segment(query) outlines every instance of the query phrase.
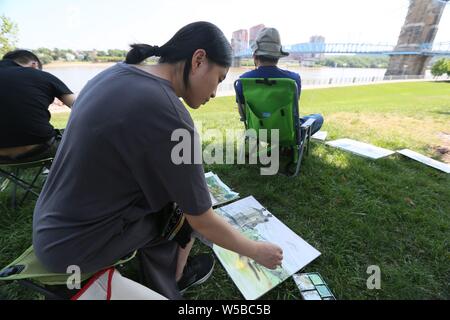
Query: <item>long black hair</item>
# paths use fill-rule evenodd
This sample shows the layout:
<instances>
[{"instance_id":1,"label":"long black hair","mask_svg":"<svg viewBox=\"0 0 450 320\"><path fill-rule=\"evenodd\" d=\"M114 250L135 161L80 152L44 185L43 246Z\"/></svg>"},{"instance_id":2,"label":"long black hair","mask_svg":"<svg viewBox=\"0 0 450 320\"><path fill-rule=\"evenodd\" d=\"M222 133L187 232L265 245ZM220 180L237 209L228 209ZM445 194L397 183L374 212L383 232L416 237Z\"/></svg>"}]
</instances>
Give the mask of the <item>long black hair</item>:
<instances>
[{"instance_id":1,"label":"long black hair","mask_svg":"<svg viewBox=\"0 0 450 320\"><path fill-rule=\"evenodd\" d=\"M185 26L181 29L166 43L161 47L144 44L135 44L131 45L132 49L128 52L125 63L130 64L139 64L147 58L154 56L160 56L159 63L176 63L180 61L185 61L183 76L184 85L188 87L189 83L189 73L191 69L191 62L194 52L198 49L204 49L209 60L223 67L231 67L232 55L231 46L221 30L213 24L208 22L195 22Z\"/></svg>"}]
</instances>

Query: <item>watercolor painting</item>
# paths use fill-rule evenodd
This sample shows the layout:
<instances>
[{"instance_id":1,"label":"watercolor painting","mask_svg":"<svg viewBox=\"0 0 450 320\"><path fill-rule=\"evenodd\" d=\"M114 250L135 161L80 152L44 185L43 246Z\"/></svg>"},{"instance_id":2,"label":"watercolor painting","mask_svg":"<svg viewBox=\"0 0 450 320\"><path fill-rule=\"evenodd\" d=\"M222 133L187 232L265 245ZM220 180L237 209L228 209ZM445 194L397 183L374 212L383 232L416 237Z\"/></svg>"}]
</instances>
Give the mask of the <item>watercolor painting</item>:
<instances>
[{"instance_id":1,"label":"watercolor painting","mask_svg":"<svg viewBox=\"0 0 450 320\"><path fill-rule=\"evenodd\" d=\"M211 172L207 172L209 173L205 173L205 177L208 187L210 194L213 208L214 207L233 201L239 198L239 194L233 191L225 184L221 180L217 175Z\"/></svg>"},{"instance_id":2,"label":"watercolor painting","mask_svg":"<svg viewBox=\"0 0 450 320\"><path fill-rule=\"evenodd\" d=\"M257 201L254 197L251 196L214 210L245 236L253 240L269 242L275 243L283 249L283 261L282 266L274 270L271 270L260 265L253 260L215 245L213 247L214 252L238 288L246 299L251 300L257 299L304 267L318 257L320 253L280 221Z\"/></svg>"}]
</instances>

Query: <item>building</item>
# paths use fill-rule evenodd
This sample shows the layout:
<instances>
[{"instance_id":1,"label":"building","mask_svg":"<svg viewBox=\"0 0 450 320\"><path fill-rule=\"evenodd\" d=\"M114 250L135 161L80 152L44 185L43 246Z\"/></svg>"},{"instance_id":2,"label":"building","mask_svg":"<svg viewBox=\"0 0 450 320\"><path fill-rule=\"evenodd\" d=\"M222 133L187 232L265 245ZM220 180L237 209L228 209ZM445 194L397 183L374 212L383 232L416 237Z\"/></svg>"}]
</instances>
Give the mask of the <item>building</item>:
<instances>
[{"instance_id":1,"label":"building","mask_svg":"<svg viewBox=\"0 0 450 320\"><path fill-rule=\"evenodd\" d=\"M250 49L252 44L255 41L258 34L261 30L265 28L265 26L264 24L261 24L254 26L250 28L249 33L249 43Z\"/></svg>"},{"instance_id":2,"label":"building","mask_svg":"<svg viewBox=\"0 0 450 320\"><path fill-rule=\"evenodd\" d=\"M243 29L239 29L241 30L234 31L232 34L231 44L233 52L234 53L240 52L248 49L248 34L247 30Z\"/></svg>"}]
</instances>

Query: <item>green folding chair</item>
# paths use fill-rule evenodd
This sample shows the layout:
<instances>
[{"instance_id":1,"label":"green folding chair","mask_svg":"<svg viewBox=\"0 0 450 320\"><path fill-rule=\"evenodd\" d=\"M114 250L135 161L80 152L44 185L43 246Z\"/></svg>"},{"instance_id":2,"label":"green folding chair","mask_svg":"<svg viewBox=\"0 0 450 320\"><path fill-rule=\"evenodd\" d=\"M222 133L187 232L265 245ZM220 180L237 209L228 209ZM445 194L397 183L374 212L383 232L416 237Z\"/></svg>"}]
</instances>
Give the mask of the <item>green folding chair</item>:
<instances>
[{"instance_id":1,"label":"green folding chair","mask_svg":"<svg viewBox=\"0 0 450 320\"><path fill-rule=\"evenodd\" d=\"M70 296L67 295L68 289L66 289L67 281L72 274L64 274L52 273L46 270L44 266L39 262L34 253L33 247L31 245L21 256L0 271L0 282L16 282L23 286L43 294L46 299L55 300L59 300L70 299L74 294ZM133 259L136 255L137 251L136 251L116 263L112 266L120 266ZM96 273L89 273L87 274L81 274L81 282L86 281Z\"/></svg>"},{"instance_id":2,"label":"green folding chair","mask_svg":"<svg viewBox=\"0 0 450 320\"><path fill-rule=\"evenodd\" d=\"M39 176L41 176L44 168L50 166L54 158L45 158L37 161L18 163L6 163L0 164L0 175L3 179L0 186L0 191L4 191L8 185L12 183L11 194L12 206L16 208L17 186L21 187L25 192L20 201L19 202L19 206L21 206L29 195L33 195L37 198L43 185L38 180ZM31 173L29 177L24 176L26 172Z\"/></svg>"},{"instance_id":3,"label":"green folding chair","mask_svg":"<svg viewBox=\"0 0 450 320\"><path fill-rule=\"evenodd\" d=\"M312 125L315 119L309 119L303 124L300 123L298 107L299 99L297 85L294 80L285 78L242 78L235 81L234 86L238 104L245 126L246 130L251 129L256 130L258 146L262 142L267 143L267 149L258 152L258 157L262 152L266 152L276 146L268 133L266 137L260 135L260 129L279 129L279 144L280 150L288 150L291 158L291 160L286 167L288 173L292 173L291 177L299 174L304 152L309 153L309 148ZM242 86L243 98L239 96L238 89L239 82ZM296 170L292 170L293 166Z\"/></svg>"}]
</instances>

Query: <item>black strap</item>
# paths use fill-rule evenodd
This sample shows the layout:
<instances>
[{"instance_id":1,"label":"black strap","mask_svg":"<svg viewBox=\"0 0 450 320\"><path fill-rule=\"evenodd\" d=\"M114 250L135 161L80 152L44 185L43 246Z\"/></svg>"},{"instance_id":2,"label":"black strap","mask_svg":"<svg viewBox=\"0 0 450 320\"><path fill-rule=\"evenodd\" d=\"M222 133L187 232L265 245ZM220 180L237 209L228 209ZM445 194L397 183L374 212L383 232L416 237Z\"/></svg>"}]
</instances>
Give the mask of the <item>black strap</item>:
<instances>
[{"instance_id":1,"label":"black strap","mask_svg":"<svg viewBox=\"0 0 450 320\"><path fill-rule=\"evenodd\" d=\"M255 83L260 84L268 85L269 86L275 85L277 82L276 80L270 80L267 78L262 79L264 80L259 79L255 80Z\"/></svg>"}]
</instances>

